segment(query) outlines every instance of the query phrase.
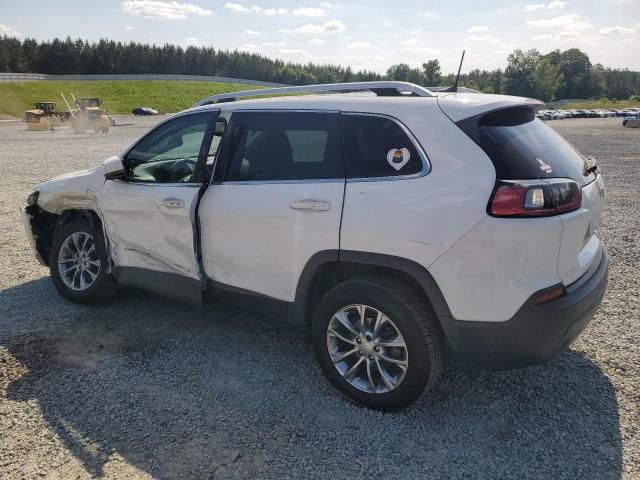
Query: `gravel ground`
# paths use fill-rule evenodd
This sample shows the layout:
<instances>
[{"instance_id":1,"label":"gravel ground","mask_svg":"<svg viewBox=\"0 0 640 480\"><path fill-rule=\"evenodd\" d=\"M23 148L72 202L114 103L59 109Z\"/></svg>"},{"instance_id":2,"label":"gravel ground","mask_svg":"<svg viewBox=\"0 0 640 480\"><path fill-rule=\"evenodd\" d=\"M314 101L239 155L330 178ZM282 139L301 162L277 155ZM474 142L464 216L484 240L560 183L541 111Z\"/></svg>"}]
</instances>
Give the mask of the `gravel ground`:
<instances>
[{"instance_id":1,"label":"gravel ground","mask_svg":"<svg viewBox=\"0 0 640 480\"><path fill-rule=\"evenodd\" d=\"M598 157L606 179L608 204L603 216L603 237L611 259L609 287L597 317L573 346L547 365L504 373L463 372L451 366L436 389L405 411L386 415L350 405L329 386L300 337L251 314L221 307L198 309L136 291L123 292L116 303L97 306L73 305L56 294L45 269L32 258L16 211L36 182L73 170L91 167L122 148L159 119L122 117L117 121L135 124L114 128L109 135L74 136L67 130L28 133L20 123L0 123L0 443L0 478L352 478L598 478L640 478L640 274L640 130L622 129L620 119L575 119L550 123L585 153Z\"/></svg>"}]
</instances>

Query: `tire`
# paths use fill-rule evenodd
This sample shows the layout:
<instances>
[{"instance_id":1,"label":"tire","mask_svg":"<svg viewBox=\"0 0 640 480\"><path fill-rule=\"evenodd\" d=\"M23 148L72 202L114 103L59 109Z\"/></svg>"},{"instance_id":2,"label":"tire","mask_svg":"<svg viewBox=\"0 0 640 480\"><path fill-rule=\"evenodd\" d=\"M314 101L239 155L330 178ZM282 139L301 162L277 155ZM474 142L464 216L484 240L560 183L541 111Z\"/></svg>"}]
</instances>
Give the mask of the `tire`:
<instances>
[{"instance_id":1,"label":"tire","mask_svg":"<svg viewBox=\"0 0 640 480\"><path fill-rule=\"evenodd\" d=\"M101 232L96 232L87 219L77 219L56 228L50 253L49 264L51 278L55 287L62 296L75 303L90 303L107 301L115 297L117 289L117 283L107 271L108 260L104 240ZM79 235L76 238L81 246L86 245L87 251L94 244L94 250L87 255L86 267L82 266L83 271L78 272L77 260L72 260L74 247L70 248L64 244L75 234ZM71 273L65 275L61 273L63 268L70 269ZM77 288L73 288L68 284L73 276L72 282ZM85 240L89 235L91 240ZM83 287L82 283L90 285ZM66 257L70 259L60 261Z\"/></svg>"},{"instance_id":2,"label":"tire","mask_svg":"<svg viewBox=\"0 0 640 480\"><path fill-rule=\"evenodd\" d=\"M312 324L312 343L317 360L328 379L338 390L352 400L369 408L386 411L403 408L415 401L426 389L430 389L436 382L446 362L442 331L430 306L421 296L403 284L383 277L354 277L332 288L320 301L314 313ZM357 338L337 320L337 315L346 314L346 318L361 318L363 313L354 305L364 305L366 330L373 335L367 336L355 325L351 325L360 335L360 345ZM375 315L382 314L390 321L382 320L383 327L377 329L387 331L382 337L376 337L373 327ZM357 350L343 361L334 364L335 359L339 358L352 347ZM353 369L358 360L361 365L349 380L343 376ZM391 340L404 342L405 348L389 347ZM395 377L396 383L383 381L385 377L389 379ZM404 373L400 364L407 361ZM398 333L384 338L390 332ZM392 356L393 363L387 361ZM382 375L383 370L389 375Z\"/></svg>"}]
</instances>

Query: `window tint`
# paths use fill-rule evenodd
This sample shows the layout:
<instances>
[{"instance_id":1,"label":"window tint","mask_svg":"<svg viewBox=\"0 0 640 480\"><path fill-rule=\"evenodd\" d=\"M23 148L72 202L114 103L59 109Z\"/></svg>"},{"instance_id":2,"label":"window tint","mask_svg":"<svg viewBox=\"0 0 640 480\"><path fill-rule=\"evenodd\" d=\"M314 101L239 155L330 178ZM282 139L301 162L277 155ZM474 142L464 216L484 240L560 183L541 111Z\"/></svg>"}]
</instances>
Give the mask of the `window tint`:
<instances>
[{"instance_id":1,"label":"window tint","mask_svg":"<svg viewBox=\"0 0 640 480\"><path fill-rule=\"evenodd\" d=\"M534 116L533 110L522 108L511 108L488 114L481 118L477 125L477 132L471 132L471 136L490 158L496 170L497 178L505 180L564 177L573 179L582 184L588 183L595 178L594 174L587 171L588 168L584 157L556 132ZM462 129L467 131L468 127Z\"/></svg>"},{"instance_id":2,"label":"window tint","mask_svg":"<svg viewBox=\"0 0 640 480\"><path fill-rule=\"evenodd\" d=\"M192 182L195 172L200 149L208 123L211 117L211 113L202 113L183 116L170 121L160 126L145 137L127 154L126 163L132 174L134 181L165 183L173 183Z\"/></svg>"},{"instance_id":3,"label":"window tint","mask_svg":"<svg viewBox=\"0 0 640 480\"><path fill-rule=\"evenodd\" d=\"M337 115L329 113L281 112L239 112L233 114L231 121L232 135L231 162L226 180L243 181L316 179L344 178L344 174L339 148L339 138L337 126Z\"/></svg>"},{"instance_id":4,"label":"window tint","mask_svg":"<svg viewBox=\"0 0 640 480\"><path fill-rule=\"evenodd\" d=\"M341 121L343 148L347 178L385 177L414 174L420 172L423 167L422 161L413 143L401 127L394 121L383 117L353 114L342 114Z\"/></svg>"}]
</instances>

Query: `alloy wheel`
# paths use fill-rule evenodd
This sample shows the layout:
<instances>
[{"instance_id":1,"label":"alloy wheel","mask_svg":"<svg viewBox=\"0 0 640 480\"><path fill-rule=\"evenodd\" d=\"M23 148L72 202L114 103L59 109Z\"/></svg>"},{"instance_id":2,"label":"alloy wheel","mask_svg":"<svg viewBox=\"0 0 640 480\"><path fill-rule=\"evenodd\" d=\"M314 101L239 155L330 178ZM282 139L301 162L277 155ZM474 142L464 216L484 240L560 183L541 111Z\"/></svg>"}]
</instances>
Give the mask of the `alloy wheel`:
<instances>
[{"instance_id":1,"label":"alloy wheel","mask_svg":"<svg viewBox=\"0 0 640 480\"><path fill-rule=\"evenodd\" d=\"M371 306L360 304L346 306L335 313L328 325L326 337L329 355L334 366L343 378L352 386L367 393L384 394L396 389L404 380L408 367L408 351L406 343L398 327L386 314Z\"/></svg>"},{"instance_id":2,"label":"alloy wheel","mask_svg":"<svg viewBox=\"0 0 640 480\"><path fill-rule=\"evenodd\" d=\"M65 285L69 288L75 291L83 291L90 287L96 279L100 271L101 266L101 262L97 254L94 238L89 234L85 232L75 232L70 235L62 242L58 255L58 270L60 277Z\"/></svg>"}]
</instances>

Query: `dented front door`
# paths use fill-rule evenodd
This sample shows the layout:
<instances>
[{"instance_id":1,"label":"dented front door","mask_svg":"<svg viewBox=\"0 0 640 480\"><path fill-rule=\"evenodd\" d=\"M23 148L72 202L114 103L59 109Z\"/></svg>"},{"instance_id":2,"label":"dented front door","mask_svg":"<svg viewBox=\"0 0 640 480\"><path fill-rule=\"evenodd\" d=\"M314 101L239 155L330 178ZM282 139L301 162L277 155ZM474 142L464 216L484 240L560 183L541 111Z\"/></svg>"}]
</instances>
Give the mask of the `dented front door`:
<instances>
[{"instance_id":1,"label":"dented front door","mask_svg":"<svg viewBox=\"0 0 640 480\"><path fill-rule=\"evenodd\" d=\"M200 185L158 185L129 183L116 180L107 180L99 206L102 211L109 240L110 251L115 265L119 267L134 267L177 274L196 279L200 279L199 270L194 251L194 232L193 228L195 205Z\"/></svg>"},{"instance_id":2,"label":"dented front door","mask_svg":"<svg viewBox=\"0 0 640 480\"><path fill-rule=\"evenodd\" d=\"M196 257L195 212L200 189L206 176L205 172L209 146L218 111L207 111L176 116L160 125L144 137L123 156L123 162L128 173L126 178L115 180L107 180L98 200L109 242L109 248L115 267L121 270L134 268L179 275L183 278L200 280L200 272ZM163 275L161 282L175 278Z\"/></svg>"}]
</instances>

